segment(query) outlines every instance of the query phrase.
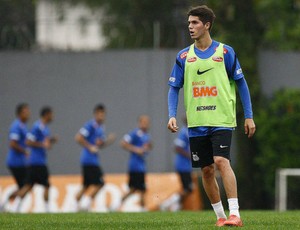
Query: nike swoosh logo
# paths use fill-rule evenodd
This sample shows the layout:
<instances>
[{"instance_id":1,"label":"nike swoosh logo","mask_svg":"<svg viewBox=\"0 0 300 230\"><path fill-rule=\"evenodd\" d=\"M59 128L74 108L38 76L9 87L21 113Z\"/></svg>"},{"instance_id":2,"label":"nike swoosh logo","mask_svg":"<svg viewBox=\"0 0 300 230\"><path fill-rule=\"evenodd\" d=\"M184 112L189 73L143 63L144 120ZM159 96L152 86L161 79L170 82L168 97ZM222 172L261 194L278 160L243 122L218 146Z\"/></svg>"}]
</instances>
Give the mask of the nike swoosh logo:
<instances>
[{"instance_id":1,"label":"nike swoosh logo","mask_svg":"<svg viewBox=\"0 0 300 230\"><path fill-rule=\"evenodd\" d=\"M201 75L213 69L214 68L211 68L203 71L200 71L198 68L197 74L200 75Z\"/></svg>"},{"instance_id":2,"label":"nike swoosh logo","mask_svg":"<svg viewBox=\"0 0 300 230\"><path fill-rule=\"evenodd\" d=\"M227 148L229 146L226 146L220 145L220 148L224 149L222 148Z\"/></svg>"}]
</instances>

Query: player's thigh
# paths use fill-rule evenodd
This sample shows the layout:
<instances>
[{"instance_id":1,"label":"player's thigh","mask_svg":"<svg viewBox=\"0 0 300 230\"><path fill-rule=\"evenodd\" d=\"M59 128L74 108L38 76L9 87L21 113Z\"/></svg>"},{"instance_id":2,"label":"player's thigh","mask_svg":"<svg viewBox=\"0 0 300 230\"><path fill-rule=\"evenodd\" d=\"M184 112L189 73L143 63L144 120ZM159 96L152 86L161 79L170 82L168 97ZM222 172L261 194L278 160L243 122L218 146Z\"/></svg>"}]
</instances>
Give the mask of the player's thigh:
<instances>
[{"instance_id":1,"label":"player's thigh","mask_svg":"<svg viewBox=\"0 0 300 230\"><path fill-rule=\"evenodd\" d=\"M213 149L213 155L216 156L220 156L230 160L230 154L232 135L232 130L217 130L219 131L215 131L211 136L211 140Z\"/></svg>"},{"instance_id":2,"label":"player's thigh","mask_svg":"<svg viewBox=\"0 0 300 230\"><path fill-rule=\"evenodd\" d=\"M103 186L104 184L103 176L103 172L101 168L97 166L84 166L83 168L84 186L96 185L97 186Z\"/></svg>"},{"instance_id":3,"label":"player's thigh","mask_svg":"<svg viewBox=\"0 0 300 230\"><path fill-rule=\"evenodd\" d=\"M212 144L210 140L209 136L201 136L197 137L189 137L192 165L193 168L203 168L210 165L214 163L213 157L213 153Z\"/></svg>"},{"instance_id":4,"label":"player's thigh","mask_svg":"<svg viewBox=\"0 0 300 230\"><path fill-rule=\"evenodd\" d=\"M145 177L145 173L143 172L130 172L129 175L129 186L130 188L135 190L144 191L146 190Z\"/></svg>"},{"instance_id":5,"label":"player's thigh","mask_svg":"<svg viewBox=\"0 0 300 230\"><path fill-rule=\"evenodd\" d=\"M22 188L25 184L27 177L27 168L25 167L13 167L15 168L10 168L10 170L18 186L18 188Z\"/></svg>"},{"instance_id":6,"label":"player's thigh","mask_svg":"<svg viewBox=\"0 0 300 230\"><path fill-rule=\"evenodd\" d=\"M36 183L40 184L46 187L47 188L51 187L50 186L49 179L49 172L48 167L43 165L44 166L37 166L36 169L36 174L37 172L36 179Z\"/></svg>"}]
</instances>

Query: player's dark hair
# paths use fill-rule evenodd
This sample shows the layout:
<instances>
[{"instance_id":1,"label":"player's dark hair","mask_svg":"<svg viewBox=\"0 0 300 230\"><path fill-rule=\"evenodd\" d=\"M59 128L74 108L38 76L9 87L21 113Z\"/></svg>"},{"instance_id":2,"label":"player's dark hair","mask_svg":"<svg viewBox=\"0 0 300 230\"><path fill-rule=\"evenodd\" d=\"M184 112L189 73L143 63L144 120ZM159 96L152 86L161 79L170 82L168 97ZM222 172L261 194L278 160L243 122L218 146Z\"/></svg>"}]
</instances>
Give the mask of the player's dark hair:
<instances>
[{"instance_id":1,"label":"player's dark hair","mask_svg":"<svg viewBox=\"0 0 300 230\"><path fill-rule=\"evenodd\" d=\"M211 9L205 5L201 5L201 6L194 7L189 10L187 14L189 16L197 16L202 23L205 24L208 22L210 23L209 31L212 27L215 19L216 17L212 9Z\"/></svg>"},{"instance_id":2,"label":"player's dark hair","mask_svg":"<svg viewBox=\"0 0 300 230\"><path fill-rule=\"evenodd\" d=\"M18 116L22 113L24 109L29 107L30 106L26 103L21 103L17 105L15 111L16 116Z\"/></svg>"},{"instance_id":3,"label":"player's dark hair","mask_svg":"<svg viewBox=\"0 0 300 230\"><path fill-rule=\"evenodd\" d=\"M52 113L52 108L49 106L44 106L40 111L40 116L43 117L51 113Z\"/></svg>"},{"instance_id":4,"label":"player's dark hair","mask_svg":"<svg viewBox=\"0 0 300 230\"><path fill-rule=\"evenodd\" d=\"M100 111L105 112L105 106L102 104L97 104L94 108L93 112L95 113L96 112Z\"/></svg>"}]
</instances>

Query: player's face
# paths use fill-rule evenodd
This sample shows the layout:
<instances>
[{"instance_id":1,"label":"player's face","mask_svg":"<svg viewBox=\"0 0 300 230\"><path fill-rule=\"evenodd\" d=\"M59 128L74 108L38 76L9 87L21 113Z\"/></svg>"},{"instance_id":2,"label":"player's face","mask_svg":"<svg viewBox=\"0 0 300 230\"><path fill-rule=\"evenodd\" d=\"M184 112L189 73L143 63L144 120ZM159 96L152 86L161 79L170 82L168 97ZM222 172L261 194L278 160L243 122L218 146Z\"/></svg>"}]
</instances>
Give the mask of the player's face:
<instances>
[{"instance_id":1,"label":"player's face","mask_svg":"<svg viewBox=\"0 0 300 230\"><path fill-rule=\"evenodd\" d=\"M195 40L198 40L202 38L209 30L210 23L206 23L205 26L200 20L198 16L189 16L188 21L188 26L191 38Z\"/></svg>"},{"instance_id":2,"label":"player's face","mask_svg":"<svg viewBox=\"0 0 300 230\"><path fill-rule=\"evenodd\" d=\"M46 121L47 119L47 123L51 123L53 121L54 117L54 115L52 111L51 113L47 114Z\"/></svg>"},{"instance_id":3,"label":"player's face","mask_svg":"<svg viewBox=\"0 0 300 230\"><path fill-rule=\"evenodd\" d=\"M139 120L139 128L143 130L144 131L148 131L150 127L150 118L147 116L141 116Z\"/></svg>"},{"instance_id":4,"label":"player's face","mask_svg":"<svg viewBox=\"0 0 300 230\"><path fill-rule=\"evenodd\" d=\"M24 107L20 115L20 120L24 121L22 122L27 122L30 118L30 111L29 107L25 107L25 109Z\"/></svg>"},{"instance_id":5,"label":"player's face","mask_svg":"<svg viewBox=\"0 0 300 230\"><path fill-rule=\"evenodd\" d=\"M104 122L106 117L106 115L105 111L99 110L100 111L96 111L94 114L95 119L98 124L99 122L99 124Z\"/></svg>"}]
</instances>

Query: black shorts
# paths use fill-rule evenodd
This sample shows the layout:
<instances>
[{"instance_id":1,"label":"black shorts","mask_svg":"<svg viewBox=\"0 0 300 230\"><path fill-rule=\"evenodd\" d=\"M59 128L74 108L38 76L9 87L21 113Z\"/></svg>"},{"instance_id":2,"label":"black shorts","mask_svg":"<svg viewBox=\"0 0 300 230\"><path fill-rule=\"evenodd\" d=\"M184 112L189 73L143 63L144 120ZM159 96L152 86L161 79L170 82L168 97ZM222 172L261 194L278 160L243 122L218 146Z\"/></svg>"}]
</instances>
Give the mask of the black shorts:
<instances>
[{"instance_id":1,"label":"black shorts","mask_svg":"<svg viewBox=\"0 0 300 230\"><path fill-rule=\"evenodd\" d=\"M189 172L178 172L178 174L179 174L182 185L183 188L185 192L189 192L189 193L193 191L193 186L191 173Z\"/></svg>"},{"instance_id":2,"label":"black shorts","mask_svg":"<svg viewBox=\"0 0 300 230\"><path fill-rule=\"evenodd\" d=\"M50 187L49 178L49 172L47 166L43 166L45 165L41 166L30 166L29 168L28 175L27 184L32 184L30 185L38 184L42 185L46 187Z\"/></svg>"},{"instance_id":3,"label":"black shorts","mask_svg":"<svg viewBox=\"0 0 300 230\"><path fill-rule=\"evenodd\" d=\"M104 184L103 174L102 169L98 166L84 166L82 167L83 179L83 184L86 188L87 187L91 185L99 185L103 186Z\"/></svg>"},{"instance_id":4,"label":"black shorts","mask_svg":"<svg viewBox=\"0 0 300 230\"><path fill-rule=\"evenodd\" d=\"M189 138L190 142L191 153L192 165L195 168L202 168L210 165L214 163L213 156L220 156L226 158L230 160L230 151L232 134L232 130L220 130L214 132L210 135L206 136L193 137Z\"/></svg>"},{"instance_id":5,"label":"black shorts","mask_svg":"<svg viewBox=\"0 0 300 230\"><path fill-rule=\"evenodd\" d=\"M27 167L9 167L10 170L18 186L18 188L22 188L25 185L27 177L28 170Z\"/></svg>"},{"instance_id":6,"label":"black shorts","mask_svg":"<svg viewBox=\"0 0 300 230\"><path fill-rule=\"evenodd\" d=\"M133 189L142 191L146 191L145 178L145 173L141 172L129 172L129 185L130 189Z\"/></svg>"}]
</instances>

